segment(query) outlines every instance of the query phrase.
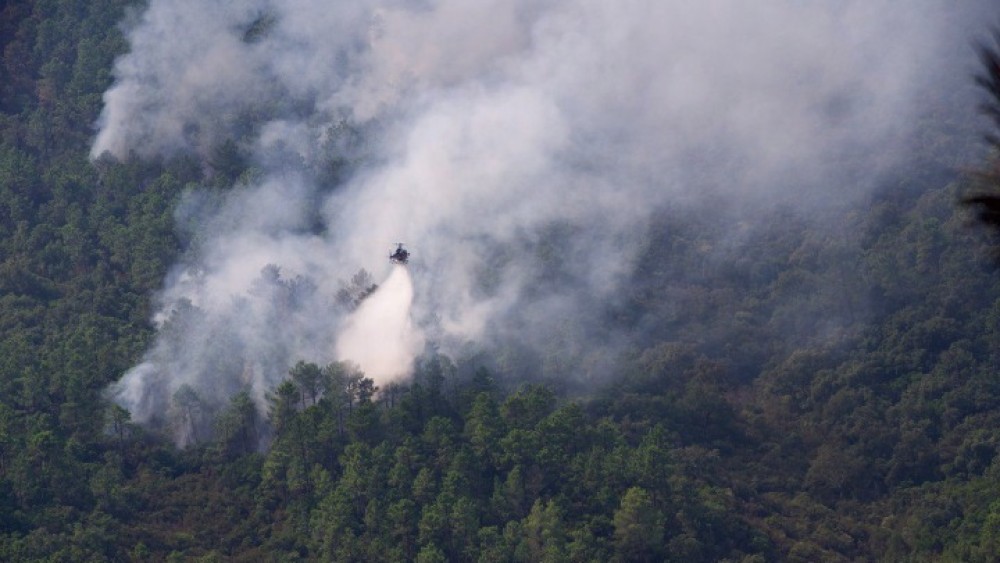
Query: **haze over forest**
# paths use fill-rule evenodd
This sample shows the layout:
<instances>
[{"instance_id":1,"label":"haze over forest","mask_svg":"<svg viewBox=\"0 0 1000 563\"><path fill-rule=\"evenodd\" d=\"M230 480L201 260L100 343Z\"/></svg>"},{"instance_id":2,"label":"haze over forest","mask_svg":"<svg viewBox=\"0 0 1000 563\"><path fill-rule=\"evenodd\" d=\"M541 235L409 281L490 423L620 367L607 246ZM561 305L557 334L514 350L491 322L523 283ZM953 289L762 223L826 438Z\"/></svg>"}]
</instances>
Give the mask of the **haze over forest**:
<instances>
[{"instance_id":1,"label":"haze over forest","mask_svg":"<svg viewBox=\"0 0 1000 563\"><path fill-rule=\"evenodd\" d=\"M804 217L824 229L908 163L906 149L920 114L936 109L925 93L954 91L934 83L955 64L953 40L967 32L969 22L941 2L903 13L886 3L853 2L834 7L779 1L752 8L732 2L695 8L678 3L633 2L611 7L595 2L491 2L474 7L447 1L434 4L361 2L335 9L322 2L270 2L203 6L153 1L126 30L131 51L116 61L90 156L203 155L221 143L255 171L223 196L205 189L186 192L177 212L195 241L169 276L159 298L157 321L183 324L185 331L163 330L144 362L129 373L115 392L139 422L162 416L182 384L220 405L246 384L263 412L266 394L295 361L355 360L380 386L408 374L423 342L453 357L485 347L527 346L545 357L537 375L586 383L604 380L610 363L636 338L633 323L609 323L618 297L630 288L651 228L671 223L662 216L701 208L736 227L703 237L703 272L709 275L732 259L776 210ZM385 332L394 338L356 338L345 348L344 315L332 310L339 284L363 267L382 281L393 241L408 241L415 250L413 311L407 299L394 299L401 314ZM184 321L191 313L205 316L195 327ZM398 326L410 317L415 321L404 334Z\"/></svg>"},{"instance_id":2,"label":"haze over forest","mask_svg":"<svg viewBox=\"0 0 1000 563\"><path fill-rule=\"evenodd\" d=\"M987 2L793 1L744 2L365 0L334 3L305 0L192 1L44 0L0 7L0 560L739 561L942 560L991 561L1000 548L999 282L994 242L959 199L998 190L995 151L981 140L992 124L976 112L988 95L972 78L984 70L974 44L991 50L996 8ZM401 241L412 254L406 266L387 259Z\"/></svg>"}]
</instances>

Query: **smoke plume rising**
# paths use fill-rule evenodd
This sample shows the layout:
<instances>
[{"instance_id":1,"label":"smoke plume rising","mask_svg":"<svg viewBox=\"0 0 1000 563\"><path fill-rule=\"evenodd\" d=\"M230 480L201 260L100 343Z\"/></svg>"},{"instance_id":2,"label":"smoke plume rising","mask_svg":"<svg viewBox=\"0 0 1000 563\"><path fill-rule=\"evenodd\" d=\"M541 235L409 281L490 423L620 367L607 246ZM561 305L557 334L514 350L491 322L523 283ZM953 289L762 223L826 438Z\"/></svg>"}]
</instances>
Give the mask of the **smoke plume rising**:
<instances>
[{"instance_id":1,"label":"smoke plume rising","mask_svg":"<svg viewBox=\"0 0 1000 563\"><path fill-rule=\"evenodd\" d=\"M139 422L162 419L179 388L194 388L201 400L216 408L238 389L250 388L259 402L296 360L328 362L383 342L386 346L356 359L375 377L397 377L425 338L452 350L471 342L515 341L564 351L541 361L583 374L566 360L614 344L617 335L604 332L599 308L619 298L644 244L655 211L716 204L740 225L779 205L814 214L861 198L901 161L924 100L934 97L936 77L963 43L974 8L940 0L810 2L795 0L740 1L462 0L251 0L244 2L153 0L125 26L131 50L117 60L91 155L200 155L211 170L214 151L228 140L256 169L225 193L193 188L176 211L179 225L193 225L195 244L169 275L158 298L158 338L141 364L125 375L114 391ZM351 317L336 304L339 282L363 267L382 277L389 267L384 255L396 239L412 244L416 255L409 272L398 269ZM739 246L738 240L719 240L714 259Z\"/></svg>"}]
</instances>

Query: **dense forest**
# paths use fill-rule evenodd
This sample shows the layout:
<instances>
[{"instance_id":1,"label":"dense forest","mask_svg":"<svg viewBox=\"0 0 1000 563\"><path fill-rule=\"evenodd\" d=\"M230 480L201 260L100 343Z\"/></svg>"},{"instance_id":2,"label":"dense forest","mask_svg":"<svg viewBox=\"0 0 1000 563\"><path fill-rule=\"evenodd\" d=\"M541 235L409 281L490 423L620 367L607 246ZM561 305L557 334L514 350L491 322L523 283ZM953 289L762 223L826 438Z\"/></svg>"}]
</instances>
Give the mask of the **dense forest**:
<instances>
[{"instance_id":1,"label":"dense forest","mask_svg":"<svg viewBox=\"0 0 1000 563\"><path fill-rule=\"evenodd\" d=\"M174 208L188 185L224 190L238 177L253 176L252 164L231 140L220 140L207 160L191 155L89 159L88 153L114 59L129 48L119 26L131 2L125 0L6 2L0 10L0 557L4 561L290 560L383 561L993 561L1000 550L1000 286L990 243L958 202L976 180L929 155L944 142L925 138L907 176L889 179L867 199L838 212L833 229L778 208L761 226L747 228L739 260L710 264L703 251L732 226L716 207L659 212L626 292L601 312L607 324L629 334L629 342L597 386L531 373L538 362L501 361L497 348L454 358L428 347L409 378L381 389L349 362L294 364L260 410L247 392L236 393L227 406L209 410L193 391L173 396L178 420L210 417L210 430L183 449L159 429L133 423L130 412L110 400L105 390L140 359L154 337L152 300L169 268L189 244L175 223Z\"/></svg>"}]
</instances>

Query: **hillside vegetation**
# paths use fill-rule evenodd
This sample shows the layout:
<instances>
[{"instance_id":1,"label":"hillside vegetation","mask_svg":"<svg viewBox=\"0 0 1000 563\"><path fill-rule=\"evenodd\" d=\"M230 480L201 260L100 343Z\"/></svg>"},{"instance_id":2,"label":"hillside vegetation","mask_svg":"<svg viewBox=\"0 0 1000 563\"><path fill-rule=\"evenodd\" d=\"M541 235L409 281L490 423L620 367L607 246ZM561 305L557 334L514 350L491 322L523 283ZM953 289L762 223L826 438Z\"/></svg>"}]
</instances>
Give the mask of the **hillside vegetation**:
<instances>
[{"instance_id":1,"label":"hillside vegetation","mask_svg":"<svg viewBox=\"0 0 1000 563\"><path fill-rule=\"evenodd\" d=\"M224 187L249 168L230 144L219 144L211 168L193 157L88 161L88 149L113 59L128 48L117 26L129 2L47 0L4 4L0 16L3 57L0 72L0 561L200 560L487 561L993 561L1000 550L1000 283L988 246L957 201L964 187L956 172L921 162L828 225L780 209L758 225L742 226L740 258L720 264L709 256L733 225L713 209L660 214L626 293L601 313L630 342L598 388L548 379L525 368L534 362L498 361L487 353L462 358L426 353L410 380L380 390L351 364L296 364L270 396L266 415L242 392L213 417L214 434L185 449L131 421L130 413L108 401L103 391L141 358L153 336L151 299L186 243L175 228L173 209L186 185ZM179 409L200 417L198 396L174 396Z\"/></svg>"}]
</instances>

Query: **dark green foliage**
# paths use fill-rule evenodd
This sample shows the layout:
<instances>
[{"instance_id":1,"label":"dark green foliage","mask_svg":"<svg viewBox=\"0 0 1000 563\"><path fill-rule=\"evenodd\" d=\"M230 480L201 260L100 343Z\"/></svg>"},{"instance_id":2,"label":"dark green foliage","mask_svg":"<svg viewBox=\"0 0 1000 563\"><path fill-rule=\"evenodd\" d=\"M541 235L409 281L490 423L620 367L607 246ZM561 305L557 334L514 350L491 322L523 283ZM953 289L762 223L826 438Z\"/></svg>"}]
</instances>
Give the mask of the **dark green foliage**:
<instances>
[{"instance_id":1,"label":"dark green foliage","mask_svg":"<svg viewBox=\"0 0 1000 563\"><path fill-rule=\"evenodd\" d=\"M374 283L371 276L365 269L361 269L351 278L350 283L341 283L342 287L338 291L336 297L336 301L338 305L346 310L352 310L358 307L362 301L376 291L379 286Z\"/></svg>"},{"instance_id":2,"label":"dark green foliage","mask_svg":"<svg viewBox=\"0 0 1000 563\"><path fill-rule=\"evenodd\" d=\"M614 512L615 542L618 556L625 561L656 561L662 559L664 528L664 517L655 506L648 492L639 487L630 487L622 497L620 508Z\"/></svg>"},{"instance_id":3,"label":"dark green foliage","mask_svg":"<svg viewBox=\"0 0 1000 563\"><path fill-rule=\"evenodd\" d=\"M1000 277L988 267L989 246L966 230L967 217L953 206L959 190L918 176L838 215L839 231L779 210L757 225L732 225L714 209L665 211L651 224L643 254L623 293L595 310L613 331L627 332L631 348L607 366L608 385L573 401L540 379L536 367L558 360L510 347L503 374L486 370L497 358L457 361L435 352L421 358L411 379L378 387L352 364L295 364L261 407L247 389L208 410L192 386L179 389L171 405L191 447L178 449L105 400L105 388L140 359L152 336L150 299L194 231L173 223L178 194L192 183L221 190L254 180L244 138L222 140L202 162L183 155L167 161L87 159L87 148L114 57L127 47L117 27L128 1L6 2L0 10L0 506L0 560L662 561L995 560L1000 543ZM363 134L344 122L330 130L330 159L314 175L330 190L365 158ZM556 225L533 248L540 278L570 275L572 263L557 249L579 232ZM315 288L283 280L274 266L266 268L254 288L291 298ZM363 269L336 296L342 309L353 308L376 288ZM996 49L981 50L986 70L979 83L996 99ZM270 34L276 20L262 13L241 32L250 43ZM199 314L195 306L176 312L162 330L181 330ZM490 271L483 271L482 292L496 289Z\"/></svg>"}]
</instances>

